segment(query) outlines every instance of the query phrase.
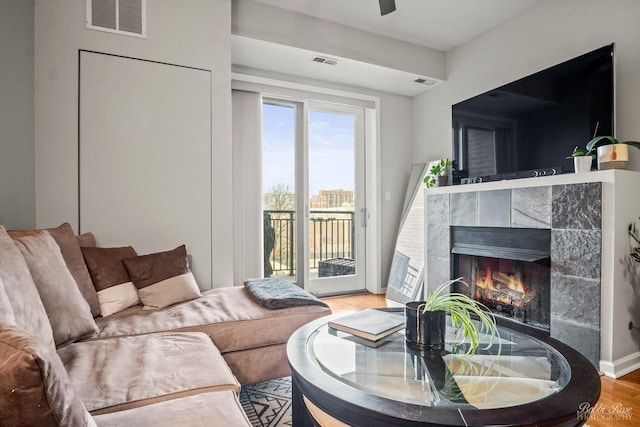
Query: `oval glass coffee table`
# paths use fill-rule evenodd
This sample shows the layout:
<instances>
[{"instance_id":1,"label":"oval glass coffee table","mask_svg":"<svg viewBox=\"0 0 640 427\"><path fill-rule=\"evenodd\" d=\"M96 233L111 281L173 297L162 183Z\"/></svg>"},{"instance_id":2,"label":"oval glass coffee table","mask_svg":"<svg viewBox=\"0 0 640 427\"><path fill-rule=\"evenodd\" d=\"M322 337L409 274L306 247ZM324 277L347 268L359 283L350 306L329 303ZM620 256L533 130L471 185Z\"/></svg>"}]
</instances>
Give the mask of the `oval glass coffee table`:
<instances>
[{"instance_id":1,"label":"oval glass coffee table","mask_svg":"<svg viewBox=\"0 0 640 427\"><path fill-rule=\"evenodd\" d=\"M313 425L308 408L352 426L422 425L426 426L549 425L575 426L584 424L586 416L580 411L595 405L600 393L600 377L592 364L576 351L557 341L543 336L532 336L503 326L499 327L501 346L500 353L496 344L485 350L481 344L474 356L464 355L468 344L457 342L453 330L448 326L446 348L441 352L423 352L410 348L405 342L404 331L397 332L376 345L327 327L328 321L341 315L335 315L319 319L304 326L294 333L287 344L287 354L292 371L293 399L293 426ZM397 311L397 316L404 316L403 311Z\"/></svg>"}]
</instances>

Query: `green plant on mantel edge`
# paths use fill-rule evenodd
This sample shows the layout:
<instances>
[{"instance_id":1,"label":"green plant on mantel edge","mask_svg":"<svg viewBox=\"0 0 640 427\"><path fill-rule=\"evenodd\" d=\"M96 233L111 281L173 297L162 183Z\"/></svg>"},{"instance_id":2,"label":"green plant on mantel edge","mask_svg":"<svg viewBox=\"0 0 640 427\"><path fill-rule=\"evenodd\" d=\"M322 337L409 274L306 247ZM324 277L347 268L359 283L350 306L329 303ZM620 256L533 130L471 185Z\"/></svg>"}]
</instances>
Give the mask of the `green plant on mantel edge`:
<instances>
[{"instance_id":1,"label":"green plant on mantel edge","mask_svg":"<svg viewBox=\"0 0 640 427\"><path fill-rule=\"evenodd\" d=\"M604 145L617 144L626 144L634 147L640 150L640 142L636 141L618 141L615 137L611 136L598 136L589 141L586 145L586 150L589 152L593 151L596 147L596 143L597 144L604 141L609 143L605 143Z\"/></svg>"},{"instance_id":2,"label":"green plant on mantel edge","mask_svg":"<svg viewBox=\"0 0 640 427\"><path fill-rule=\"evenodd\" d=\"M435 186L437 182L437 176L445 176L447 173L447 167L452 165L452 161L446 158L441 158L437 164L433 165L429 171L428 175L424 178L423 182L424 182L427 188L431 188Z\"/></svg>"},{"instance_id":3,"label":"green plant on mantel edge","mask_svg":"<svg viewBox=\"0 0 640 427\"><path fill-rule=\"evenodd\" d=\"M638 246L632 248L630 255L635 262L640 263L640 239L638 235L635 223L630 223L628 229L628 233L630 237Z\"/></svg>"},{"instance_id":4,"label":"green plant on mantel edge","mask_svg":"<svg viewBox=\"0 0 640 427\"><path fill-rule=\"evenodd\" d=\"M488 336L489 340L484 349L489 349L498 338L499 354L501 349L501 343L494 316L485 305L461 293L447 292L454 283L459 283L470 286L460 278L444 282L435 290L430 290L423 306L418 307L424 312L441 310L450 313L451 324L456 332L456 339L462 340L469 339L470 346L466 353L470 355L475 354L483 335Z\"/></svg>"},{"instance_id":5,"label":"green plant on mantel edge","mask_svg":"<svg viewBox=\"0 0 640 427\"><path fill-rule=\"evenodd\" d=\"M576 157L590 156L594 159L596 158L596 154L592 150L588 150L584 148L580 148L579 146L576 146L570 156L567 156L566 159L572 159Z\"/></svg>"}]
</instances>

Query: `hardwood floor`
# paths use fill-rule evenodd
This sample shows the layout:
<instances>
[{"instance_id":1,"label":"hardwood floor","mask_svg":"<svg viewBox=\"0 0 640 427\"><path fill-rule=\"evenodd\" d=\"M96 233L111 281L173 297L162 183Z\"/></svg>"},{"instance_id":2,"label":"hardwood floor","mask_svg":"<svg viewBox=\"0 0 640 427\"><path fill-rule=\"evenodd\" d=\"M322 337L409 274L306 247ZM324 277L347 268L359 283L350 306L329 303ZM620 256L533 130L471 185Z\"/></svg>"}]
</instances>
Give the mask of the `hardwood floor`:
<instances>
[{"instance_id":1,"label":"hardwood floor","mask_svg":"<svg viewBox=\"0 0 640 427\"><path fill-rule=\"evenodd\" d=\"M601 395L599 401L592 410L592 415L587 423L591 427L630 426L640 426L640 369L634 372L615 380L605 376L601 376ZM368 308L387 307L387 302L383 295L367 294L326 298L322 300L329 305L333 313L337 313Z\"/></svg>"}]
</instances>

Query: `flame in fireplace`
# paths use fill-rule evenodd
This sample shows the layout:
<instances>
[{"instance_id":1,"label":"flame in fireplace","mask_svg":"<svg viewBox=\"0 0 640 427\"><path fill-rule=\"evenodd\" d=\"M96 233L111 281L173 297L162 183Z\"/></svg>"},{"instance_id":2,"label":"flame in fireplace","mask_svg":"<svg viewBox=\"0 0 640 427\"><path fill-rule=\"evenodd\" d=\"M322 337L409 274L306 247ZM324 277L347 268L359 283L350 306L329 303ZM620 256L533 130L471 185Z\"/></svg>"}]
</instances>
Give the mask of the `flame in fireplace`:
<instances>
[{"instance_id":1,"label":"flame in fireplace","mask_svg":"<svg viewBox=\"0 0 640 427\"><path fill-rule=\"evenodd\" d=\"M476 297L482 300L490 300L515 306L523 306L525 303L525 298L527 291L523 282L517 279L512 275L497 271L494 272L490 266L487 266L483 275L479 274L474 284L477 286Z\"/></svg>"}]
</instances>

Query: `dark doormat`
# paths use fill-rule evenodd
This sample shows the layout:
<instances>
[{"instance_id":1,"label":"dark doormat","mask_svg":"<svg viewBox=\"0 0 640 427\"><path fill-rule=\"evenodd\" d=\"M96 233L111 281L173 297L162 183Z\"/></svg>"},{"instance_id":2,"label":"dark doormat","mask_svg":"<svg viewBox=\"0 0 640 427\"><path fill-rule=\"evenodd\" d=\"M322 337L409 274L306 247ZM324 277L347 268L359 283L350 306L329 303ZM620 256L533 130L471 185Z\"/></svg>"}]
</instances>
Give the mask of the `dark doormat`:
<instances>
[{"instance_id":1,"label":"dark doormat","mask_svg":"<svg viewBox=\"0 0 640 427\"><path fill-rule=\"evenodd\" d=\"M241 404L250 421L254 427L292 426L291 415L291 377L284 377L253 385L242 386L239 398Z\"/></svg>"}]
</instances>

